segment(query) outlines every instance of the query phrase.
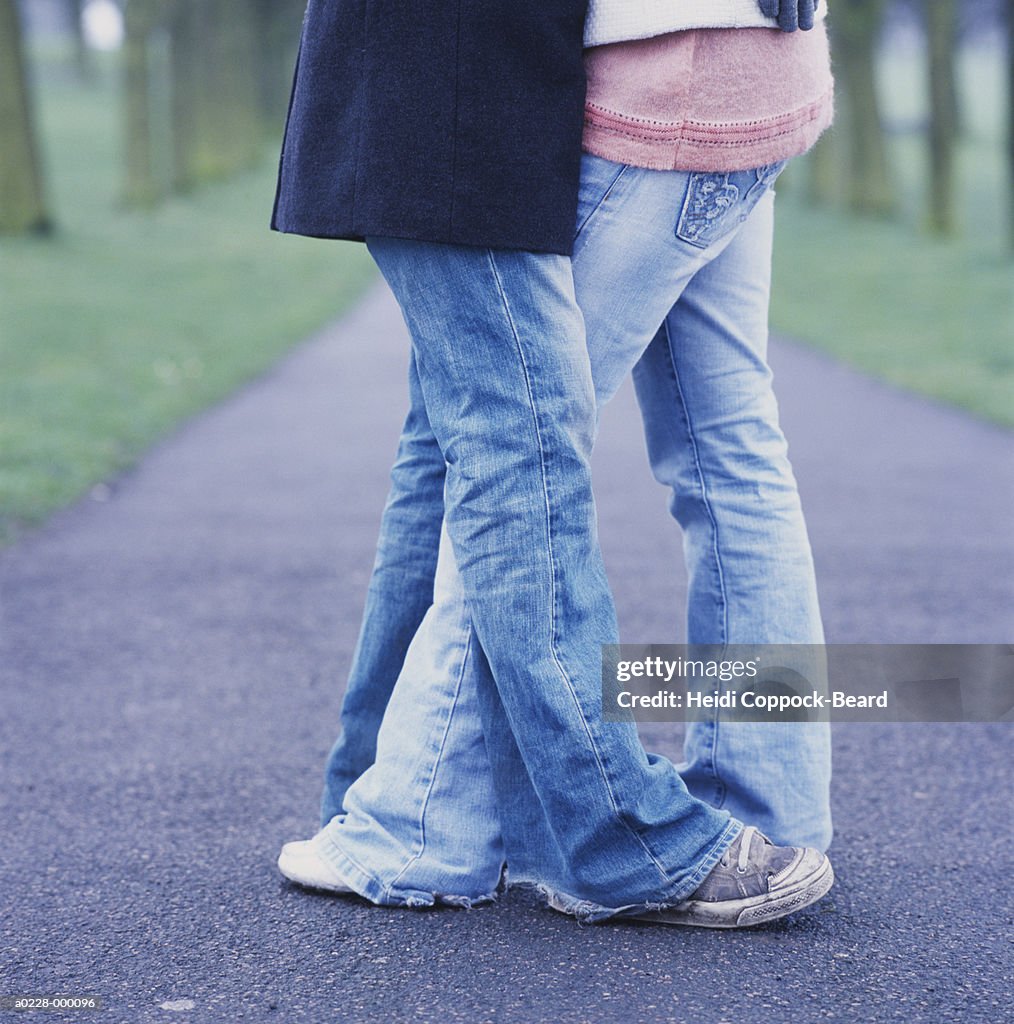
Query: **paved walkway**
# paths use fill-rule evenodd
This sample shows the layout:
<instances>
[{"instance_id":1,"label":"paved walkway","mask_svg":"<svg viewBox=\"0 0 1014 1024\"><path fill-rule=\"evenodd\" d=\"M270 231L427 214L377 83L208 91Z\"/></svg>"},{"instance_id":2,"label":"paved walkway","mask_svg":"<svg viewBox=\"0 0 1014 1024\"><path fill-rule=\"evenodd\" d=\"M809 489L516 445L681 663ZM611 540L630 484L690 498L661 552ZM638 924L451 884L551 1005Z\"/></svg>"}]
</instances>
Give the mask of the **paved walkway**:
<instances>
[{"instance_id":1,"label":"paved walkway","mask_svg":"<svg viewBox=\"0 0 1014 1024\"><path fill-rule=\"evenodd\" d=\"M711 933L635 924L584 928L542 907L524 891L476 911L403 912L304 894L282 883L273 866L278 846L313 826L320 765L332 737L403 406L406 339L391 298L377 288L351 316L304 346L272 373L182 429L130 472L0 556L0 769L0 892L0 993L96 993L108 1010L44 1020L359 1022L620 1022L999 1021L1009 1009L1012 850L1010 725L837 727L836 740L837 886L831 899L793 919L754 933ZM785 422L811 523L830 641L997 641L1012 639L1014 469L1010 434L869 380L802 348L780 342L773 351ZM603 538L626 638L633 641L678 639L684 581L663 492L649 479L634 401L626 388L605 414L596 465ZM676 754L676 727L652 726L651 746ZM659 550L672 553L672 573L661 572Z\"/></svg>"}]
</instances>

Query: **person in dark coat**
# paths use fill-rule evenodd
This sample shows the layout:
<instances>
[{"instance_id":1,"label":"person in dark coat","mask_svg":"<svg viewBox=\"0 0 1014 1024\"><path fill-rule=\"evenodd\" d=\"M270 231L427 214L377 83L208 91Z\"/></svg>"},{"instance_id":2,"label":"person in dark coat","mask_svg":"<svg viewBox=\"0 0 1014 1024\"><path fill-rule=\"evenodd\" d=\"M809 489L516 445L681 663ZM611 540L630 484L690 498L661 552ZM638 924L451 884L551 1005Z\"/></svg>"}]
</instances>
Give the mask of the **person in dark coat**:
<instances>
[{"instance_id":1,"label":"person in dark coat","mask_svg":"<svg viewBox=\"0 0 1014 1024\"><path fill-rule=\"evenodd\" d=\"M461 883L491 869L498 880L505 854L513 873L539 880L556 908L590 920L624 914L665 922L726 927L772 919L820 898L834 876L820 851L777 846L729 814L692 795L669 760L645 755L633 723L602 721L601 651L619 638L598 544L588 466L597 415L595 390L571 263L575 224L589 226L616 182L599 178L578 219L583 105L583 1L445 4L313 0L308 8L283 150L273 227L313 236L364 239L401 307L412 339L409 386L413 402L396 471L438 454L444 470L415 475L420 503L442 494L448 589L460 579L467 654L480 667L470 688L459 674L448 692L394 693L377 741L377 762L385 761L384 789L408 800L386 821L357 812L353 786L338 817L342 840L325 828L314 844L289 844L278 863L297 882L403 905L484 900L496 887L464 892ZM412 862L401 864L400 828L427 815L426 833L451 854L419 892L412 888ZM459 651L432 647L421 628L404 664L438 664ZM759 169L743 190L743 222L775 176ZM729 235L725 231L685 243L717 258ZM411 544L412 510L388 508L401 520L399 544ZM420 537L420 570L432 574L432 533ZM370 855L351 858L344 839L361 840ZM752 877L749 897L732 871ZM373 580L385 576L383 544ZM686 202L712 202L691 188Z\"/></svg>"},{"instance_id":2,"label":"person in dark coat","mask_svg":"<svg viewBox=\"0 0 1014 1024\"><path fill-rule=\"evenodd\" d=\"M570 254L580 168L584 91L582 42L587 0L512 0L505 2L450 3L445 0L311 0L306 14L284 142L272 227L309 236L363 240L368 236L387 236L452 244Z\"/></svg>"}]
</instances>

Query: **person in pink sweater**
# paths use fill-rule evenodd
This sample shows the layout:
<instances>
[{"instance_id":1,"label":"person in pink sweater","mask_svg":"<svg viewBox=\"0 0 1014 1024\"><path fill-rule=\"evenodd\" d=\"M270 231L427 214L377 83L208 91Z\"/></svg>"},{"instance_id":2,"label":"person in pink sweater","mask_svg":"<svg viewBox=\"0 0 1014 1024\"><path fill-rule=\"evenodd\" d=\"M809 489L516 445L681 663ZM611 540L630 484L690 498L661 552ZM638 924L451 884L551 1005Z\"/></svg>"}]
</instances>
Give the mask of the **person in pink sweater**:
<instances>
[{"instance_id":1,"label":"person in pink sweater","mask_svg":"<svg viewBox=\"0 0 1014 1024\"><path fill-rule=\"evenodd\" d=\"M642 752L631 726L602 725L596 650L552 647L563 685L541 695L536 715L517 693L483 594L474 590L474 556L442 533L431 605L422 620L405 629L406 587L427 586L409 573L421 523L442 515L442 500L420 511L420 493L440 494L445 457L427 422L428 407L413 363L412 392L419 413L409 420L385 518L368 608L343 709L343 732L330 755L318 835L284 846L278 863L283 875L307 887L356 894L387 905L469 904L494 897L507 861L512 879L537 882L554 908L590 921L625 915L665 923L731 928L775 919L820 899L830 886L829 738L826 723L690 722L682 766ZM584 322L594 400L601 408L632 369L653 472L672 491L671 508L683 531L690 583L686 640L693 644L820 644L823 639L810 549L766 360L774 182L787 160L810 147L832 118L832 86L826 34L821 23L805 34L760 28L691 29L589 48L581 188L569 275ZM424 243L367 239L413 330L423 331L419 302L441 303L443 266L458 266L464 282L471 254L449 255ZM661 875L649 894L640 865L620 857L605 820L630 830L642 851L661 851L669 841L705 841L693 863L672 870L650 855ZM567 625L566 597L513 624L519 665L548 623L552 634ZM759 2L787 28L813 23L813 0ZM569 315L568 283L545 291L531 279L548 317ZM452 331L468 308L439 313L439 331ZM394 649L398 679L391 679L392 639L401 632L412 644Z\"/></svg>"}]
</instances>

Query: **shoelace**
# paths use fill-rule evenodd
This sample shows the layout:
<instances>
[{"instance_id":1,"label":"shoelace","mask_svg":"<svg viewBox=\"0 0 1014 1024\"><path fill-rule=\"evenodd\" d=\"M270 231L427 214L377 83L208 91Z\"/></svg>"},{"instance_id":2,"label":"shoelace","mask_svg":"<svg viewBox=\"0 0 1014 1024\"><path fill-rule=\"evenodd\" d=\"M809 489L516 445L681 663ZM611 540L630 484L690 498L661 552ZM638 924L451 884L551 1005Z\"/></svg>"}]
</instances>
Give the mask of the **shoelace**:
<instances>
[{"instance_id":1,"label":"shoelace","mask_svg":"<svg viewBox=\"0 0 1014 1024\"><path fill-rule=\"evenodd\" d=\"M753 826L745 826L742 833L742 837L737 860L737 870L741 873L746 872L749 861L750 848L753 837L758 834L758 829ZM729 862L728 850L721 858L721 862L724 866L728 866Z\"/></svg>"}]
</instances>

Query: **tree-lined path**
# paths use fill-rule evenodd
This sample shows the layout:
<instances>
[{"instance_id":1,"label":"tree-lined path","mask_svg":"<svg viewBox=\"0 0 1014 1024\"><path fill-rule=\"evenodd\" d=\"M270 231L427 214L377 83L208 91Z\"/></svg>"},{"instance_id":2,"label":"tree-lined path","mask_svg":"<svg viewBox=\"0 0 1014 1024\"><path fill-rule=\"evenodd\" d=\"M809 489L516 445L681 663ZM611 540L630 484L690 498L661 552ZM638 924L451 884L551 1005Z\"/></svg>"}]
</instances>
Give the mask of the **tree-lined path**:
<instances>
[{"instance_id":1,"label":"tree-lined path","mask_svg":"<svg viewBox=\"0 0 1014 1024\"><path fill-rule=\"evenodd\" d=\"M378 286L351 316L307 343L271 373L162 443L141 465L0 555L0 815L4 837L0 847L0 994L95 994L107 1010L45 1020L323 1022L627 1022L992 1021L1004 1018L1011 972L1010 724L840 726L836 733L837 885L829 899L801 915L759 931L727 934L639 925L580 927L521 892L474 911L413 912L372 908L359 900L310 896L282 882L273 863L281 842L307 834L314 824L320 766L335 727L403 406L406 339L395 305ZM998 642L1011 639L1013 464L1009 433L872 381L802 347L779 342L772 353L793 460L809 515L830 641ZM596 469L603 540L626 640L680 640L683 579L677 537L646 464L635 405L627 387L604 415ZM648 745L675 755L677 726L652 726Z\"/></svg>"}]
</instances>

